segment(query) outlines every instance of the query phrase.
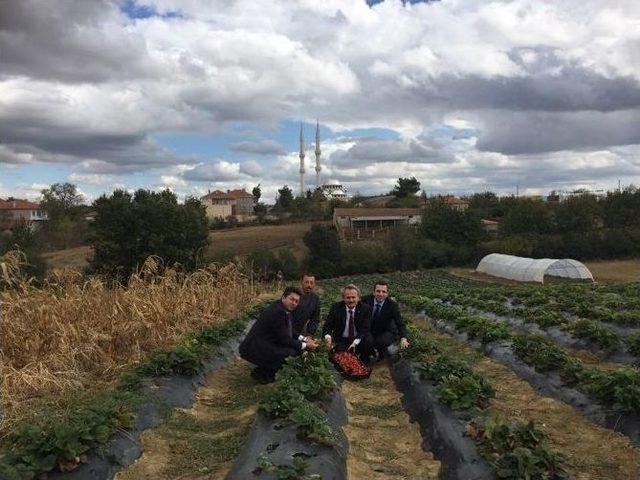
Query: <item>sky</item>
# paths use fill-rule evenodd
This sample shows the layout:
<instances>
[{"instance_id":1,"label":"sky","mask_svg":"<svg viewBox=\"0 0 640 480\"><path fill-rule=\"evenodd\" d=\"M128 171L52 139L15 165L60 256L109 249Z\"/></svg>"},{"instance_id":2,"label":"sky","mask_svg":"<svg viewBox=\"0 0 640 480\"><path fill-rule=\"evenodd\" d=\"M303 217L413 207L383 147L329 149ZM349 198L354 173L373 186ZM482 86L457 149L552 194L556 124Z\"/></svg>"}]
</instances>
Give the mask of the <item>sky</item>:
<instances>
[{"instance_id":1,"label":"sky","mask_svg":"<svg viewBox=\"0 0 640 480\"><path fill-rule=\"evenodd\" d=\"M581 188L614 189L620 183L640 185L640 3L636 0L322 0L0 0L0 197L38 199L40 190L56 182L74 182L88 202L115 189L172 189L181 199L217 189L252 188L259 184L268 204L283 185L299 190L298 135L302 123L306 145L306 186L315 187L314 143L316 120L320 124L322 183L342 183L350 194L381 194L390 191L399 177L415 176L428 194L449 193L462 195L489 190L504 194Z\"/></svg>"}]
</instances>

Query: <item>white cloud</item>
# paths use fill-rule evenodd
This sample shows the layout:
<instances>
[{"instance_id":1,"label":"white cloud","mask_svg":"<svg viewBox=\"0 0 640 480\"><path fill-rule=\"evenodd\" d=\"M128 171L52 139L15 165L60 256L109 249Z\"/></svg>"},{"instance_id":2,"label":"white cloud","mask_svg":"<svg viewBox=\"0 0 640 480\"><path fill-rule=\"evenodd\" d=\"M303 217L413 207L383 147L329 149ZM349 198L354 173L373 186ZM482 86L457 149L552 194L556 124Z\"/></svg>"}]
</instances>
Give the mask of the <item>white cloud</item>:
<instances>
[{"instance_id":1,"label":"white cloud","mask_svg":"<svg viewBox=\"0 0 640 480\"><path fill-rule=\"evenodd\" d=\"M94 174L86 174L73 172L68 176L68 180L73 183L81 183L100 186L113 186L113 177L108 175Z\"/></svg>"},{"instance_id":2,"label":"white cloud","mask_svg":"<svg viewBox=\"0 0 640 480\"><path fill-rule=\"evenodd\" d=\"M162 185L173 188L179 187L183 187L187 186L187 182L183 179L176 176L168 175L163 175L159 178L161 178Z\"/></svg>"},{"instance_id":3,"label":"white cloud","mask_svg":"<svg viewBox=\"0 0 640 480\"><path fill-rule=\"evenodd\" d=\"M359 183L357 188L375 191L388 187L388 181L378 175L405 176L415 172L424 176L424 182L439 188L486 184L504 186L526 179L540 183L604 181L622 173L637 176L636 165L626 154L640 144L640 88L640 2L634 1L566 0L558 3L535 0L454 0L412 4L388 0L369 8L364 0L291 1L269 0L138 0L162 13L177 12L179 17L128 20L118 0L94 2L71 0L55 6L45 0L9 2L0 18L0 49L3 53L3 70L0 76L0 164L20 167L27 164L52 163L72 166L74 182L96 185L112 177L141 173L186 190L204 182L272 182L268 188L297 183L297 157L263 134L283 120L318 118L335 131L383 126L401 133L399 140L377 139L323 145L324 177L356 181L358 174L380 180ZM239 122L260 132L259 141L239 138L226 158L205 163L161 146L155 138L164 133L183 132L222 137ZM463 131L453 138L432 138L421 134L446 126ZM246 158L249 154L278 157L264 162ZM533 174L533 159L546 170Z\"/></svg>"}]
</instances>

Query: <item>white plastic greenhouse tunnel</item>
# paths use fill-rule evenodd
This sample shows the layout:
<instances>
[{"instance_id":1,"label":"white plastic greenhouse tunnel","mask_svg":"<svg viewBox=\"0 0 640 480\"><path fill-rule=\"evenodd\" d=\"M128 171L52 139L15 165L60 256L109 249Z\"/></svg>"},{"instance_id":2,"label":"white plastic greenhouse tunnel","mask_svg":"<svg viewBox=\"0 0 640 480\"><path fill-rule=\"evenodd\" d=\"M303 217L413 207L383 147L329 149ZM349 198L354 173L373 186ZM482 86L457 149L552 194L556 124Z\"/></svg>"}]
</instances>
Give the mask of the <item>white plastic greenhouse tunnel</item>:
<instances>
[{"instance_id":1,"label":"white plastic greenhouse tunnel","mask_svg":"<svg viewBox=\"0 0 640 480\"><path fill-rule=\"evenodd\" d=\"M498 277L518 281L544 283L545 276L555 277L588 281L594 281L593 276L587 267L579 261L571 259L536 259L493 253L485 256L479 263L475 271Z\"/></svg>"}]
</instances>

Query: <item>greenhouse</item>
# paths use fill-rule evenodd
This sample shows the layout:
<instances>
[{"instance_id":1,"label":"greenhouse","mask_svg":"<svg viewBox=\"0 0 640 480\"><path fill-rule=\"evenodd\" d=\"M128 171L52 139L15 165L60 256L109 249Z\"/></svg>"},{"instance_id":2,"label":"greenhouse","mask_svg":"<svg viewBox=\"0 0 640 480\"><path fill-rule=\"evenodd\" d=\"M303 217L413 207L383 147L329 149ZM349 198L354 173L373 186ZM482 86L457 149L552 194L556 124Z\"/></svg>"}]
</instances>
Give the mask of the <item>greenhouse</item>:
<instances>
[{"instance_id":1,"label":"greenhouse","mask_svg":"<svg viewBox=\"0 0 640 480\"><path fill-rule=\"evenodd\" d=\"M524 282L535 282L544 283L545 276L592 281L594 280L592 274L586 266L580 262L572 259L535 259L494 253L486 256L481 260L477 267L476 271L497 277Z\"/></svg>"}]
</instances>

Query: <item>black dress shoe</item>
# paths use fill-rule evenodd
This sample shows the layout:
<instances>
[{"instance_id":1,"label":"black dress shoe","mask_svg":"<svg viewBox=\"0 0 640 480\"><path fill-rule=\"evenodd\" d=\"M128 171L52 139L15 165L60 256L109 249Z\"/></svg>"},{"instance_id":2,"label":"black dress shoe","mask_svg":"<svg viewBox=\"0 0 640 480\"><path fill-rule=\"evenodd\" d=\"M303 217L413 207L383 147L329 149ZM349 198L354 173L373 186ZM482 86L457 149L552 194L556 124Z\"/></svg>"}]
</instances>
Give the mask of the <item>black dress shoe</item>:
<instances>
[{"instance_id":1,"label":"black dress shoe","mask_svg":"<svg viewBox=\"0 0 640 480\"><path fill-rule=\"evenodd\" d=\"M271 383L275 381L275 377L274 375L270 375L258 368L254 368L251 372L251 377L257 381L261 384L266 384Z\"/></svg>"}]
</instances>

